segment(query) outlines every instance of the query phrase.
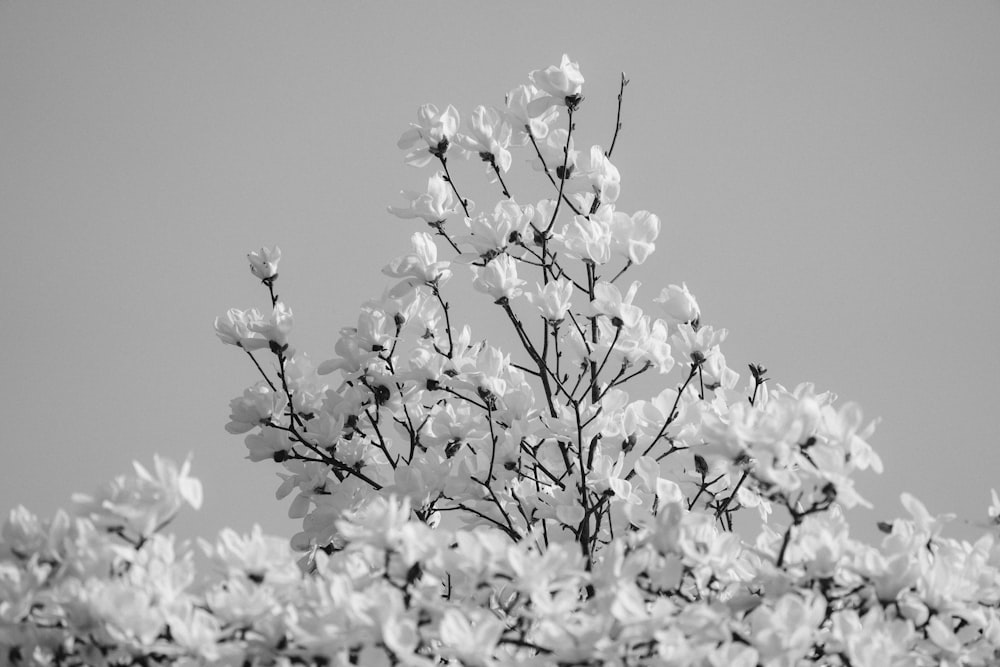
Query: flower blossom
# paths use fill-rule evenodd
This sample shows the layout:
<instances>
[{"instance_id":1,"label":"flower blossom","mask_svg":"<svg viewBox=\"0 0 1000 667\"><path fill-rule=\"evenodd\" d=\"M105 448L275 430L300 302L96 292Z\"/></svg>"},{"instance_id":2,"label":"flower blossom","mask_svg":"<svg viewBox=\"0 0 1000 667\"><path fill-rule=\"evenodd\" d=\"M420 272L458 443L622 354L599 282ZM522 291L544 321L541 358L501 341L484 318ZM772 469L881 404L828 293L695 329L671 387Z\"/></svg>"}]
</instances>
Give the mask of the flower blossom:
<instances>
[{"instance_id":1,"label":"flower blossom","mask_svg":"<svg viewBox=\"0 0 1000 667\"><path fill-rule=\"evenodd\" d=\"M543 70L536 70L529 74L530 81L541 90L548 94L548 98L543 97L532 102L529 106L530 111L537 114L555 105L563 105L573 109L582 101L582 87L585 79L580 72L578 63L570 61L569 56L564 53L559 66L551 66Z\"/></svg>"},{"instance_id":2,"label":"flower blossom","mask_svg":"<svg viewBox=\"0 0 1000 667\"><path fill-rule=\"evenodd\" d=\"M398 217L405 219L420 218L430 224L444 223L448 216L456 212L458 207L458 203L450 186L445 180L443 172L438 172L429 178L426 193L420 193L409 191L402 191L403 196L409 199L409 205L405 207L387 207L388 211Z\"/></svg>"},{"instance_id":3,"label":"flower blossom","mask_svg":"<svg viewBox=\"0 0 1000 667\"><path fill-rule=\"evenodd\" d=\"M230 421L225 427L228 432L235 434L245 433L258 426L270 424L275 415L280 416L287 403L287 397L283 392L279 393L272 390L266 382L262 381L245 390L243 396L233 399L230 403L231 414Z\"/></svg>"},{"instance_id":4,"label":"flower blossom","mask_svg":"<svg viewBox=\"0 0 1000 667\"><path fill-rule=\"evenodd\" d=\"M441 639L446 647L445 654L456 658L466 665L494 665L493 653L505 627L502 621L492 614L484 610L480 610L470 617L454 609L449 609L441 619L440 628Z\"/></svg>"},{"instance_id":5,"label":"flower blossom","mask_svg":"<svg viewBox=\"0 0 1000 667\"><path fill-rule=\"evenodd\" d=\"M574 216L571 222L567 223L560 232L553 237L556 242L562 245L566 253L570 256L597 264L606 264L611 258L611 247L612 239L607 217L599 213L588 218L581 216ZM610 209L603 206L601 211Z\"/></svg>"},{"instance_id":6,"label":"flower blossom","mask_svg":"<svg viewBox=\"0 0 1000 667\"><path fill-rule=\"evenodd\" d=\"M253 328L263 321L263 315L255 308L249 309L245 311L233 308L226 312L225 320L219 316L215 320L215 326L216 334L224 344L228 344L243 348L249 351L268 347L268 340Z\"/></svg>"},{"instance_id":7,"label":"flower blossom","mask_svg":"<svg viewBox=\"0 0 1000 667\"><path fill-rule=\"evenodd\" d=\"M636 265L642 265L655 249L655 241L660 231L660 220L656 215L646 211L640 211L631 216L621 212L616 211L611 221L612 245L612 251Z\"/></svg>"},{"instance_id":8,"label":"flower blossom","mask_svg":"<svg viewBox=\"0 0 1000 667\"><path fill-rule=\"evenodd\" d=\"M717 349L719 344L724 341L728 334L726 329L717 330L709 326L703 326L695 330L691 324L686 323L679 326L676 331L671 337L671 344L677 352L677 359L688 359L697 364L703 363L707 357Z\"/></svg>"},{"instance_id":9,"label":"flower blossom","mask_svg":"<svg viewBox=\"0 0 1000 667\"><path fill-rule=\"evenodd\" d=\"M433 157L443 157L457 132L459 124L459 112L450 104L441 112L434 104L425 104L419 108L417 115L418 122L413 124L400 138L397 145L401 149L409 151L405 158L408 164L418 167L426 166Z\"/></svg>"},{"instance_id":10,"label":"flower blossom","mask_svg":"<svg viewBox=\"0 0 1000 667\"><path fill-rule=\"evenodd\" d=\"M461 148L493 164L505 173L510 169L512 158L509 149L511 134L511 129L498 111L479 105L473 112L469 119L468 133L460 133L456 135L455 142Z\"/></svg>"},{"instance_id":11,"label":"flower blossom","mask_svg":"<svg viewBox=\"0 0 1000 667\"><path fill-rule=\"evenodd\" d=\"M277 245L272 248L262 247L259 251L255 251L248 254L248 257L252 274L263 282L272 281L277 278L277 265L281 258L281 251Z\"/></svg>"},{"instance_id":12,"label":"flower blossom","mask_svg":"<svg viewBox=\"0 0 1000 667\"><path fill-rule=\"evenodd\" d=\"M544 139L548 134L550 125L555 122L558 116L558 109L554 106L550 106L539 114L529 111L532 102L548 95L533 85L522 85L510 92L506 98L507 105L506 118L512 129L511 145L521 146L527 143L530 137L537 139Z\"/></svg>"},{"instance_id":13,"label":"flower blossom","mask_svg":"<svg viewBox=\"0 0 1000 667\"><path fill-rule=\"evenodd\" d=\"M201 483L190 475L190 457L186 460L179 470L172 461L154 456L154 472L150 472L138 462L133 463L135 476L119 476L99 490L95 495L75 494L73 499L82 514L91 516L97 524L111 528L130 529L140 536L150 536L173 518L183 505L187 504L196 509L201 506L203 494Z\"/></svg>"},{"instance_id":14,"label":"flower blossom","mask_svg":"<svg viewBox=\"0 0 1000 667\"><path fill-rule=\"evenodd\" d=\"M564 277L547 282L544 286L536 284L536 291L526 293L527 299L539 309L543 318L551 324L559 323L564 319L570 308L573 291L573 286L571 281Z\"/></svg>"},{"instance_id":15,"label":"flower blossom","mask_svg":"<svg viewBox=\"0 0 1000 667\"><path fill-rule=\"evenodd\" d=\"M620 195L620 175L619 171L606 156L601 146L593 145L586 160L578 164L579 172L586 180L586 188L588 193L596 197L599 203L615 203ZM586 208L590 208L589 201Z\"/></svg>"},{"instance_id":16,"label":"flower blossom","mask_svg":"<svg viewBox=\"0 0 1000 667\"><path fill-rule=\"evenodd\" d=\"M293 326L293 315L291 309L280 300L274 305L271 317L267 320L262 320L251 324L250 328L255 332L261 334L272 348L276 347L283 350L287 345L287 337Z\"/></svg>"},{"instance_id":17,"label":"flower blossom","mask_svg":"<svg viewBox=\"0 0 1000 667\"><path fill-rule=\"evenodd\" d=\"M579 153L574 147L575 143L573 139L563 127L549 132L544 140L537 143L540 159L533 160L532 165L538 171L548 170L555 178L568 180L577 175L577 161Z\"/></svg>"},{"instance_id":18,"label":"flower blossom","mask_svg":"<svg viewBox=\"0 0 1000 667\"><path fill-rule=\"evenodd\" d=\"M476 290L487 293L498 303L504 302L519 295L523 292L519 287L526 282L518 278L516 261L511 256L504 254L494 258L482 268L474 267L475 279L472 285Z\"/></svg>"},{"instance_id":19,"label":"flower blossom","mask_svg":"<svg viewBox=\"0 0 1000 667\"><path fill-rule=\"evenodd\" d=\"M610 283L601 281L594 286L594 299L591 303L592 312L599 315L603 315L610 319L614 327L635 327L642 316L642 309L632 303L640 286L638 281L633 282L624 296L620 292L616 286Z\"/></svg>"},{"instance_id":20,"label":"flower blossom","mask_svg":"<svg viewBox=\"0 0 1000 667\"><path fill-rule=\"evenodd\" d=\"M249 433L243 441L248 451L246 458L253 462L272 460L277 461L283 458L279 453L286 453L293 449L293 444L286 432L264 424L259 433Z\"/></svg>"},{"instance_id":21,"label":"flower blossom","mask_svg":"<svg viewBox=\"0 0 1000 667\"><path fill-rule=\"evenodd\" d=\"M419 285L438 285L450 277L449 261L437 261L437 247L432 237L425 232L418 232L412 235L411 240L414 252L398 258L385 267L382 272L391 277L403 279L388 293L395 298L407 293Z\"/></svg>"},{"instance_id":22,"label":"flower blossom","mask_svg":"<svg viewBox=\"0 0 1000 667\"><path fill-rule=\"evenodd\" d=\"M660 294L654 301L661 304L664 311L674 322L692 322L700 319L700 310L696 300L687 287L685 282L680 287L672 284L662 289Z\"/></svg>"},{"instance_id":23,"label":"flower blossom","mask_svg":"<svg viewBox=\"0 0 1000 667\"><path fill-rule=\"evenodd\" d=\"M473 246L477 256L470 259L481 258L488 260L500 253L506 251L509 245L518 242L526 235L534 213L533 207L529 205L523 207L509 199L497 203L492 213L482 212L471 218L466 218L465 223L471 234L460 236L458 240Z\"/></svg>"}]
</instances>

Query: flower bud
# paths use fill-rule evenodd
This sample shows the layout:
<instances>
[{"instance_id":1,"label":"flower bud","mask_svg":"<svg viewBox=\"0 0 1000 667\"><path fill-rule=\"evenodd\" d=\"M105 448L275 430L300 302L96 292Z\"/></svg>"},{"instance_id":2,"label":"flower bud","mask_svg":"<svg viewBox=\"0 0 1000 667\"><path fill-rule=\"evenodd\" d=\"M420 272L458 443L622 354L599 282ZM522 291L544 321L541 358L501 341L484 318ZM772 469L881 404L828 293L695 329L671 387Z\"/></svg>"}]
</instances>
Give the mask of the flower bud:
<instances>
[{"instance_id":1,"label":"flower bud","mask_svg":"<svg viewBox=\"0 0 1000 667\"><path fill-rule=\"evenodd\" d=\"M248 257L252 274L263 282L273 282L277 277L277 266L281 256L281 251L277 245L272 248L262 247L259 251L255 251L248 254Z\"/></svg>"}]
</instances>

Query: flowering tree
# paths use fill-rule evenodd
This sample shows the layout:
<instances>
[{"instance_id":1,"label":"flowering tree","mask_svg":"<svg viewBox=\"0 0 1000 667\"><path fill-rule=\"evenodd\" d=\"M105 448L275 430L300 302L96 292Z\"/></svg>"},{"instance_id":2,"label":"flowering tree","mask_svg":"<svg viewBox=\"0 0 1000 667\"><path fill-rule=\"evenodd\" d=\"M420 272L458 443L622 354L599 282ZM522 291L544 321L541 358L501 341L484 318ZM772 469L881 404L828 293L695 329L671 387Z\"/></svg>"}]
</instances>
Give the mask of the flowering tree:
<instances>
[{"instance_id":1,"label":"flowering tree","mask_svg":"<svg viewBox=\"0 0 1000 667\"><path fill-rule=\"evenodd\" d=\"M996 493L984 535L973 544L941 536L946 517L934 517L912 495L901 498L910 516L881 526L886 536L877 547L851 539L843 510L866 502L852 486L856 470L882 470L859 409L805 384L790 389L769 382L764 367L752 363L744 383L720 351L727 333L702 322L698 303L685 285L667 285L649 303L624 276L651 256L661 225L654 213L618 211L620 175L611 158L621 125L622 77L616 128L610 146L576 150L574 115L583 102L583 75L567 56L509 93L504 109L477 107L463 122L456 108L425 105L399 143L411 165L437 167L425 190L390 212L429 225L412 236L412 251L383 269L393 281L381 298L365 303L355 326L341 330L334 357L315 366L291 345L292 311L277 293L279 248L250 253L250 270L268 291L271 312L233 309L215 322L219 338L247 354L262 378L232 402L228 432L244 435L249 460L280 465L278 497L293 496L289 515L303 521L290 546L276 538L223 531L215 544L199 542L209 567L196 569L193 548L162 533L184 503L197 508L202 490L187 468L157 459L153 473L142 466L45 522L19 507L7 519L0 544L0 660L13 664L436 665L870 665L995 664L1000 658L1000 549L995 528L1000 506ZM447 284L454 271L469 271L473 287L509 322L513 349L494 348L452 317ZM500 201L478 213L448 169L454 156L479 157ZM521 204L506 183L514 149L526 152L540 176L541 200ZM638 376L656 376L662 390L644 397L636 391Z\"/></svg>"}]
</instances>

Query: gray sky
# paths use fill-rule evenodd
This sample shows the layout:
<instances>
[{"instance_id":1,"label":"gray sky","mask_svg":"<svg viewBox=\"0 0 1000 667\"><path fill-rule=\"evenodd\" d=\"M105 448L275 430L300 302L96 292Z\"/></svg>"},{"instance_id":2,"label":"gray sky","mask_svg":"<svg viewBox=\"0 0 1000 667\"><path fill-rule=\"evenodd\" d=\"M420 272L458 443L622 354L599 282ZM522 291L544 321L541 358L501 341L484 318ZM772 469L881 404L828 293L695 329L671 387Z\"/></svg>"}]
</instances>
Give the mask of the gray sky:
<instances>
[{"instance_id":1,"label":"gray sky","mask_svg":"<svg viewBox=\"0 0 1000 667\"><path fill-rule=\"evenodd\" d=\"M6 259L1 263L0 398L4 462L0 468L0 509L23 503L44 515L156 451L180 460L190 451L207 491L204 509L183 518L182 535L209 534L226 525L289 534L298 529L273 498L275 466L248 463L241 438L224 433L229 400L257 379L246 358L215 340L211 320L230 307L265 306L265 295L244 266L246 251L277 243L284 251L279 291L296 313L296 345L318 361L331 357L338 329L355 323L357 306L387 285L379 268L404 249L417 225L386 214L401 188L421 188L431 171L405 167L395 143L423 102L453 103L465 114L477 104L501 105L505 92L568 52L586 76L578 148L611 140L619 71L631 78L615 160L623 175L620 211L652 210L664 221L657 253L639 275L647 305L665 284L686 281L699 300L705 322L731 329L726 359L744 375L747 362L761 362L788 387L806 379L884 419L873 440L888 472L858 480L877 511L856 515L857 534L870 535L873 521L899 514L898 493L912 490L932 509L980 519L1000 470L1000 430L996 416L1000 186L1000 3L503 3L57 3L0 1L0 215ZM456 178L477 186L483 167L473 161L457 166ZM536 180L522 198L527 203L549 192Z\"/></svg>"}]
</instances>

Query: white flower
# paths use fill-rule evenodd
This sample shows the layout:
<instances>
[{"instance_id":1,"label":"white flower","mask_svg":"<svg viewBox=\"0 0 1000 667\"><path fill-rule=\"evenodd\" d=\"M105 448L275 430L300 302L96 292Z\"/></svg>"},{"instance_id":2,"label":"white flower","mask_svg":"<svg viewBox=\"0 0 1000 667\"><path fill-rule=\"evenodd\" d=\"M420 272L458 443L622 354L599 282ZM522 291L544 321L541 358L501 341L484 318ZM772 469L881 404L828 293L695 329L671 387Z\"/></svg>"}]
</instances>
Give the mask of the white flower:
<instances>
[{"instance_id":1,"label":"white flower","mask_svg":"<svg viewBox=\"0 0 1000 667\"><path fill-rule=\"evenodd\" d=\"M662 290L659 297L655 298L654 301L661 304L664 311L674 322L691 322L700 319L700 309L695 298L687 288L686 283L679 286L672 284Z\"/></svg>"},{"instance_id":2,"label":"white flower","mask_svg":"<svg viewBox=\"0 0 1000 667\"><path fill-rule=\"evenodd\" d=\"M411 191L402 191L403 196L410 200L407 207L386 207L389 212L403 219L420 218L429 223L441 223L451 214L456 213L458 204L450 185L445 181L443 172L439 172L428 179L427 191L423 194Z\"/></svg>"},{"instance_id":3,"label":"white flower","mask_svg":"<svg viewBox=\"0 0 1000 667\"><path fill-rule=\"evenodd\" d=\"M419 108L417 115L418 122L411 124L411 128L402 135L397 144L400 149L409 151L406 156L407 163L419 167L425 166L434 157L444 156L459 126L459 113L452 105L448 105L441 113L434 104L425 104Z\"/></svg>"},{"instance_id":4,"label":"white flower","mask_svg":"<svg viewBox=\"0 0 1000 667\"><path fill-rule=\"evenodd\" d=\"M225 318L219 317L215 319L216 334L224 344L234 345L249 350L261 349L269 346L266 338L255 331L254 327L263 321L263 315L255 308L244 311L235 308L227 311Z\"/></svg>"},{"instance_id":5,"label":"white flower","mask_svg":"<svg viewBox=\"0 0 1000 667\"><path fill-rule=\"evenodd\" d=\"M624 257L634 264L641 265L652 253L655 249L654 242L660 232L660 220L656 215L646 211L640 211L631 216L620 212L615 212L611 223L612 243L613 252Z\"/></svg>"},{"instance_id":6,"label":"white flower","mask_svg":"<svg viewBox=\"0 0 1000 667\"><path fill-rule=\"evenodd\" d=\"M456 144L470 153L477 155L485 161L493 161L499 169L506 173L510 168L512 159L508 148L510 144L511 132L510 126L504 122L499 112L494 109L488 109L483 106L477 106L469 119L469 132L456 134Z\"/></svg>"},{"instance_id":7,"label":"white flower","mask_svg":"<svg viewBox=\"0 0 1000 667\"><path fill-rule=\"evenodd\" d=\"M130 476L119 476L99 490L95 495L77 494L72 497L82 515L89 516L100 526L130 529L141 536L150 536L173 518L185 503L196 509L202 504L202 487L198 480L189 476L190 458L186 460L180 470L169 460L154 456L154 475L139 463L134 461L135 474Z\"/></svg>"},{"instance_id":8,"label":"white flower","mask_svg":"<svg viewBox=\"0 0 1000 667\"><path fill-rule=\"evenodd\" d=\"M465 223L471 233L461 237L457 240L473 246L478 256L488 259L507 248L515 240L524 238L534 213L533 207L529 206L522 207L512 200L505 200L497 203L492 213L481 213L471 218L466 218Z\"/></svg>"},{"instance_id":9,"label":"white flower","mask_svg":"<svg viewBox=\"0 0 1000 667\"><path fill-rule=\"evenodd\" d=\"M388 294L395 299L420 285L437 285L450 277L449 262L437 260L437 247L432 237L427 232L416 232L410 239L415 252L403 256L394 260L383 269L383 273L391 277L403 279Z\"/></svg>"},{"instance_id":10,"label":"white flower","mask_svg":"<svg viewBox=\"0 0 1000 667\"><path fill-rule=\"evenodd\" d=\"M702 363L727 336L729 332L725 329L716 330L710 326L703 326L696 330L689 324L685 323L678 326L676 331L671 337L671 343L676 352L675 357L679 359L688 359L696 363Z\"/></svg>"},{"instance_id":11,"label":"white flower","mask_svg":"<svg viewBox=\"0 0 1000 667\"><path fill-rule=\"evenodd\" d=\"M610 283L601 281L594 286L594 299L591 303L592 312L599 315L603 315L609 318L614 326L629 328L637 326L642 315L642 309L632 304L640 285L638 281L633 282L624 297L617 287Z\"/></svg>"},{"instance_id":12,"label":"white flower","mask_svg":"<svg viewBox=\"0 0 1000 667\"><path fill-rule=\"evenodd\" d=\"M165 620L169 623L171 637L178 645L200 657L204 661L212 662L219 658L220 646L224 646L222 630L222 623L211 612L195 607L189 607L181 613L170 611L165 614Z\"/></svg>"},{"instance_id":13,"label":"white flower","mask_svg":"<svg viewBox=\"0 0 1000 667\"><path fill-rule=\"evenodd\" d=\"M653 320L644 316L637 327L640 331L638 335L640 344L639 348L642 355L646 357L648 361L654 364L661 374L669 372L673 368L675 361L671 354L671 348L668 342L669 336L666 323L659 319Z\"/></svg>"},{"instance_id":14,"label":"white flower","mask_svg":"<svg viewBox=\"0 0 1000 667\"><path fill-rule=\"evenodd\" d=\"M292 582L299 577L299 573L295 567L292 553L286 540L274 536L264 535L259 524L254 524L249 534L240 534L230 528L224 528L220 533L214 546L202 539L198 542L206 555L211 558L217 570L229 576L247 577L256 583Z\"/></svg>"},{"instance_id":15,"label":"white flower","mask_svg":"<svg viewBox=\"0 0 1000 667\"><path fill-rule=\"evenodd\" d=\"M500 637L505 629L504 623L486 610L477 610L467 615L455 609L448 609L440 621L440 635L443 645L443 654L457 658L464 665L494 665L493 652Z\"/></svg>"},{"instance_id":16,"label":"white flower","mask_svg":"<svg viewBox=\"0 0 1000 667\"><path fill-rule=\"evenodd\" d=\"M248 254L251 273L263 282L272 281L277 277L277 265L281 258L281 251L277 245L272 248L262 247L259 251L255 251Z\"/></svg>"},{"instance_id":17,"label":"white flower","mask_svg":"<svg viewBox=\"0 0 1000 667\"><path fill-rule=\"evenodd\" d=\"M580 172L588 179L590 190L599 197L600 203L614 203L618 199L620 191L620 174L618 170L606 156L601 146L593 145L587 160L579 165Z\"/></svg>"},{"instance_id":18,"label":"white flower","mask_svg":"<svg viewBox=\"0 0 1000 667\"><path fill-rule=\"evenodd\" d=\"M562 277L552 281L543 286L536 284L536 291L526 293L527 299L539 309L544 319L553 324L563 321L570 308L573 290L572 282L566 278Z\"/></svg>"},{"instance_id":19,"label":"white flower","mask_svg":"<svg viewBox=\"0 0 1000 667\"><path fill-rule=\"evenodd\" d=\"M536 139L544 139L548 134L550 124L554 123L558 116L558 111L554 105L539 113L528 112L532 102L540 98L549 96L533 85L522 85L510 92L507 96L507 120L512 128L511 144L521 146L529 141L529 133Z\"/></svg>"},{"instance_id":20,"label":"white flower","mask_svg":"<svg viewBox=\"0 0 1000 667\"><path fill-rule=\"evenodd\" d=\"M553 239L562 245L569 256L584 260L588 260L596 264L606 264L611 258L611 231L607 220L600 213L589 218L582 216L574 216L572 222L568 223L559 234L554 235Z\"/></svg>"},{"instance_id":21,"label":"white flower","mask_svg":"<svg viewBox=\"0 0 1000 667\"><path fill-rule=\"evenodd\" d=\"M247 459L254 462L270 460L277 460L274 455L279 452L286 452L292 449L293 444L290 440L287 433L278 429L265 426L259 433L251 433L243 440L248 450Z\"/></svg>"},{"instance_id":22,"label":"white flower","mask_svg":"<svg viewBox=\"0 0 1000 667\"><path fill-rule=\"evenodd\" d=\"M537 142L538 151L541 156L541 160L533 160L532 165L537 171L543 171L547 168L551 172L555 179L570 179L577 174L577 158L580 152L574 149L575 142L572 137L569 137L566 129L560 128L550 132L543 141Z\"/></svg>"},{"instance_id":23,"label":"white flower","mask_svg":"<svg viewBox=\"0 0 1000 667\"><path fill-rule=\"evenodd\" d=\"M231 414L230 421L225 427L228 432L235 434L245 433L259 426L269 424L275 416L280 417L287 403L286 394L274 392L266 382L260 381L255 385L246 389L241 397L234 398L230 403Z\"/></svg>"},{"instance_id":24,"label":"white flower","mask_svg":"<svg viewBox=\"0 0 1000 667\"><path fill-rule=\"evenodd\" d=\"M537 70L530 73L529 78L537 87L549 95L549 98L541 98L532 102L529 106L529 111L537 115L554 105L562 105L574 107L581 101L582 87L585 79L580 72L578 63L570 61L569 56L564 53L559 66L551 66L543 70Z\"/></svg>"},{"instance_id":25,"label":"white flower","mask_svg":"<svg viewBox=\"0 0 1000 667\"><path fill-rule=\"evenodd\" d=\"M249 324L251 330L262 335L272 347L284 348L287 344L287 337L293 326L293 315L291 309L280 301L274 305L271 317L267 320L263 320Z\"/></svg>"},{"instance_id":26,"label":"white flower","mask_svg":"<svg viewBox=\"0 0 1000 667\"><path fill-rule=\"evenodd\" d=\"M476 290L487 293L497 302L505 301L520 295L522 291L520 287L525 281L518 279L516 261L508 255L504 254L494 258L482 268L474 267L475 279L472 285Z\"/></svg>"}]
</instances>

